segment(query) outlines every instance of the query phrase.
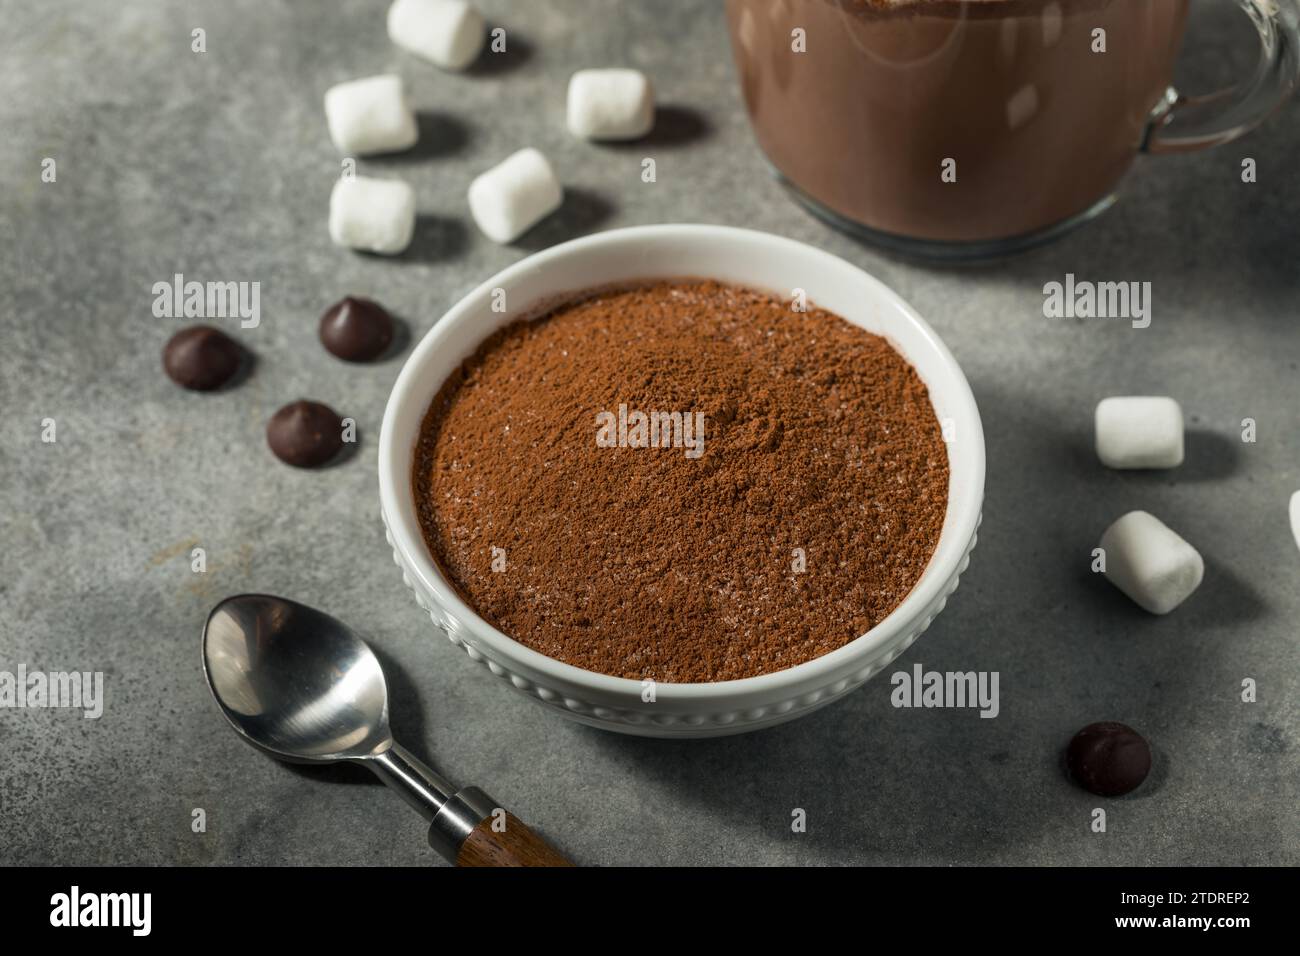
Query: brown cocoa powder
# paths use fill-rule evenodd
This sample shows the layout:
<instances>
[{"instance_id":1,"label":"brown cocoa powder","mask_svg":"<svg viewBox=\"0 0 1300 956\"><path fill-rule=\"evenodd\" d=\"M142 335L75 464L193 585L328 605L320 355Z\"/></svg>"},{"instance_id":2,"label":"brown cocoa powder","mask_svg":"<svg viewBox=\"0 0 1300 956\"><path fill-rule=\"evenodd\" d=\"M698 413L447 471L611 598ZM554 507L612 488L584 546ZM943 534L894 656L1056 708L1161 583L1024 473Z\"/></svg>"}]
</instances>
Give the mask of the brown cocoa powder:
<instances>
[{"instance_id":1,"label":"brown cocoa powder","mask_svg":"<svg viewBox=\"0 0 1300 956\"><path fill-rule=\"evenodd\" d=\"M816 658L866 633L904 600L930 561L944 521L949 475L946 447L924 383L888 342L812 305L802 313L769 294L708 281L684 280L589 294L533 321L514 322L494 334L442 385L423 422L411 477L419 519L431 555L468 604L503 633L552 658L600 673L663 682L715 682L773 672ZM602 447L597 440L601 412L617 415L620 404L630 411L704 413L702 455L690 458L683 447Z\"/></svg>"}]
</instances>

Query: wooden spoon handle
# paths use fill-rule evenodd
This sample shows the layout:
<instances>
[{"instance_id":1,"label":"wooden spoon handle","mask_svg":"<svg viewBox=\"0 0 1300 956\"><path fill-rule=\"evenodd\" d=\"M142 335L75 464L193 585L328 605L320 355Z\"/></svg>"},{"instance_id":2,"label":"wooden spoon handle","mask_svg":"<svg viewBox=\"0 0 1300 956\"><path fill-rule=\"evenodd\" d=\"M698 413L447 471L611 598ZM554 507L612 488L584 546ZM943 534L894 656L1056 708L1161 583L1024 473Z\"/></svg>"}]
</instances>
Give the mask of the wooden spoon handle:
<instances>
[{"instance_id":1,"label":"wooden spoon handle","mask_svg":"<svg viewBox=\"0 0 1300 956\"><path fill-rule=\"evenodd\" d=\"M464 841L457 856L456 865L464 867L563 867L574 866L569 860L512 814L502 810L481 820Z\"/></svg>"}]
</instances>

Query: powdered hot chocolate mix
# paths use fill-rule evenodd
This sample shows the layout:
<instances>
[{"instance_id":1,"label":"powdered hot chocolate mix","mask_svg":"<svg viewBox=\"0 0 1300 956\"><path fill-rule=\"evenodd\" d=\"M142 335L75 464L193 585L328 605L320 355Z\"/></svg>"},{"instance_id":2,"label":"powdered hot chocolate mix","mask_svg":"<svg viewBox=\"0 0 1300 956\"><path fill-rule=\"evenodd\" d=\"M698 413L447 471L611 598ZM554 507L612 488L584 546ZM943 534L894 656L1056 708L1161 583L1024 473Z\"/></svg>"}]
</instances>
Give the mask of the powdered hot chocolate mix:
<instances>
[{"instance_id":1,"label":"powdered hot chocolate mix","mask_svg":"<svg viewBox=\"0 0 1300 956\"><path fill-rule=\"evenodd\" d=\"M513 323L491 336L442 387L425 417L414 460L413 487L420 523L431 555L467 602L503 633L550 657L600 673L665 682L721 681L773 672L816 658L862 635L892 611L918 582L936 546L946 511L949 470L945 444L925 386L909 363L884 340L812 305L804 313L766 293L708 281L685 280L588 294L534 321Z\"/></svg>"}]
</instances>

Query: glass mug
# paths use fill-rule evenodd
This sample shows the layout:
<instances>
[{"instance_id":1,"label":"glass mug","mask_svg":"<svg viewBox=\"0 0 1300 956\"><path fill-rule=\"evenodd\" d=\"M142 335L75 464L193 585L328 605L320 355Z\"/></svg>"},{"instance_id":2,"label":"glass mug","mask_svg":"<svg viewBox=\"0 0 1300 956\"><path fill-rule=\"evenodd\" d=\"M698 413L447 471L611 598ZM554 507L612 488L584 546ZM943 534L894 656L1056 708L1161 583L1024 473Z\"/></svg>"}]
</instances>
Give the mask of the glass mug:
<instances>
[{"instance_id":1,"label":"glass mug","mask_svg":"<svg viewBox=\"0 0 1300 956\"><path fill-rule=\"evenodd\" d=\"M1179 152L1230 141L1258 124L1293 91L1300 76L1300 0L1235 0L1254 22L1261 42L1260 66L1248 82L1232 90L1188 100L1170 87L1190 0L726 0L727 18L744 97L757 140L778 174L800 200L835 225L900 251L947 259L1005 254L1044 241L1100 213L1114 202L1114 190L1138 152Z\"/></svg>"}]
</instances>

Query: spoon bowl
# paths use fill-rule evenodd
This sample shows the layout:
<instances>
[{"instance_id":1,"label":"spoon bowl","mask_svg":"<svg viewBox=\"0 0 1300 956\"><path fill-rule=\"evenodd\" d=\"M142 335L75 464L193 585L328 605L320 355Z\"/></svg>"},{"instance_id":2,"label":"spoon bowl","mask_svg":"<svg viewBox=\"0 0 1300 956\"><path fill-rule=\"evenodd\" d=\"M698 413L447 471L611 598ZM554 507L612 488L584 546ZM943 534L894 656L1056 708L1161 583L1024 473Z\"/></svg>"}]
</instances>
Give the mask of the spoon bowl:
<instances>
[{"instance_id":1,"label":"spoon bowl","mask_svg":"<svg viewBox=\"0 0 1300 956\"><path fill-rule=\"evenodd\" d=\"M381 667L371 648L340 621L311 607L271 595L247 594L226 598L212 610L205 625L203 647L204 670L210 687L225 717L246 741L280 759L303 763L321 763L372 756L391 747L386 681Z\"/></svg>"}]
</instances>

